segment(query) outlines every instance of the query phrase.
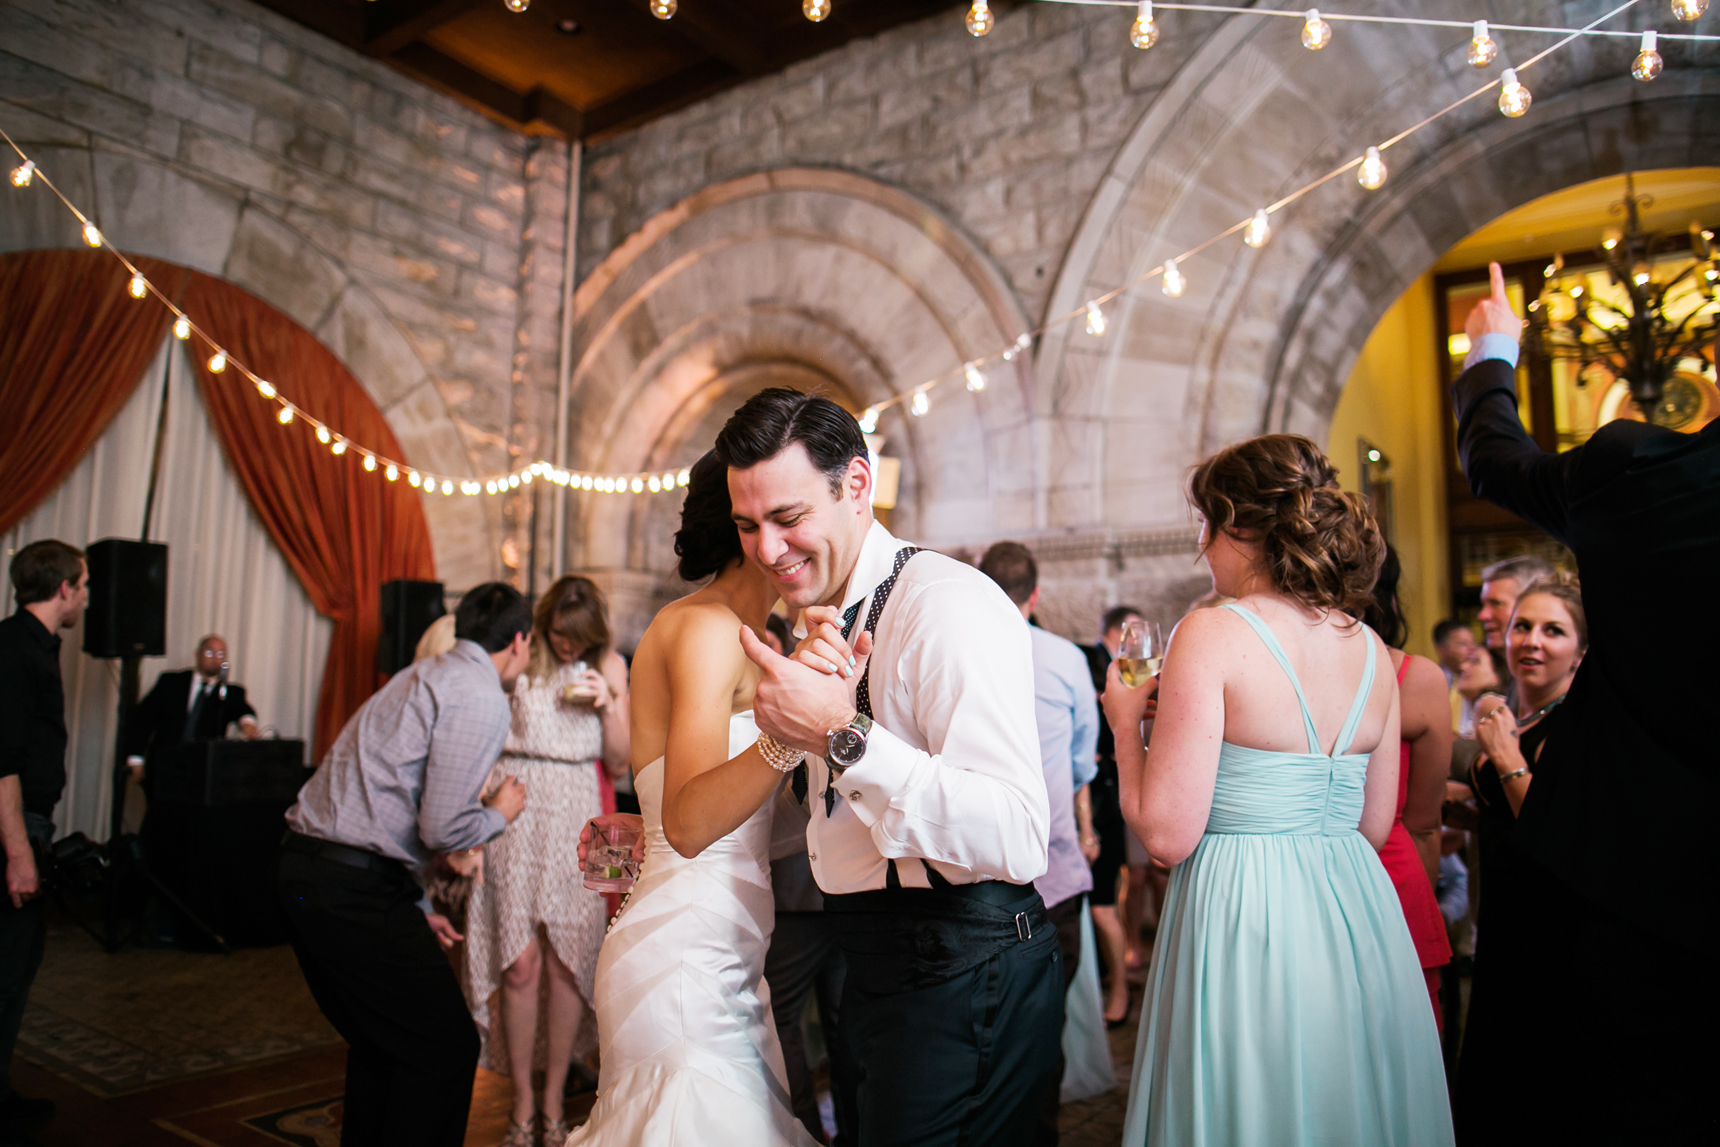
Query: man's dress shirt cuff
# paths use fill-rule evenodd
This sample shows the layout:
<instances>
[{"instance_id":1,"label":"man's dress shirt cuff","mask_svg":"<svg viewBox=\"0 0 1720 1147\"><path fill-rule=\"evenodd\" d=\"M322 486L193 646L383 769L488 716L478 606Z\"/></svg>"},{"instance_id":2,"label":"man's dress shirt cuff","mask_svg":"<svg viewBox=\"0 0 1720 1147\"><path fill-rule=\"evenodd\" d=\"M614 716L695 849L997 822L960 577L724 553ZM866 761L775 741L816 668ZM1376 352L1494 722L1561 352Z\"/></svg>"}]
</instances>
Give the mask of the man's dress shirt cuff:
<instances>
[{"instance_id":1,"label":"man's dress shirt cuff","mask_svg":"<svg viewBox=\"0 0 1720 1147\"><path fill-rule=\"evenodd\" d=\"M874 724L868 736L866 752L862 760L833 780L839 793L862 823L871 829L885 816L895 795L907 791L917 763L927 756L880 725Z\"/></svg>"},{"instance_id":2,"label":"man's dress shirt cuff","mask_svg":"<svg viewBox=\"0 0 1720 1147\"><path fill-rule=\"evenodd\" d=\"M1480 336L1471 347L1464 360L1462 368L1466 371L1482 359L1500 359L1506 361L1514 370L1519 361L1520 347L1518 340L1512 336L1499 333L1487 333Z\"/></svg>"}]
</instances>

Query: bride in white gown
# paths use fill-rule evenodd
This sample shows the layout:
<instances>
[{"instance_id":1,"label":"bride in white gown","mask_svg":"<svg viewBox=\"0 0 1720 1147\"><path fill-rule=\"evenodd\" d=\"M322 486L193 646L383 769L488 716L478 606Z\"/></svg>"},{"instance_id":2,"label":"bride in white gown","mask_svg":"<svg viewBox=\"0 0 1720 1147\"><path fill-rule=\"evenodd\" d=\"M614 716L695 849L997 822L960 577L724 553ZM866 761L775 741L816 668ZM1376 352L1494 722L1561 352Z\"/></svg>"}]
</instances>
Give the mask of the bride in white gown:
<instances>
[{"instance_id":1,"label":"bride in white gown","mask_svg":"<svg viewBox=\"0 0 1720 1147\"><path fill-rule=\"evenodd\" d=\"M794 1115L762 970L775 919L768 867L773 797L784 777L760 756L750 709L758 672L742 651L737 635L743 622L760 632L778 593L741 555L721 463L709 454L693 468L676 547L686 581L717 574L709 585L661 610L640 642L631 671L634 759L652 761L634 774L648 841L643 870L600 951L594 991L602 1061L597 1101L587 1122L572 1132L567 1147L669 1147L708 1145L816 1147Z\"/></svg>"}]
</instances>

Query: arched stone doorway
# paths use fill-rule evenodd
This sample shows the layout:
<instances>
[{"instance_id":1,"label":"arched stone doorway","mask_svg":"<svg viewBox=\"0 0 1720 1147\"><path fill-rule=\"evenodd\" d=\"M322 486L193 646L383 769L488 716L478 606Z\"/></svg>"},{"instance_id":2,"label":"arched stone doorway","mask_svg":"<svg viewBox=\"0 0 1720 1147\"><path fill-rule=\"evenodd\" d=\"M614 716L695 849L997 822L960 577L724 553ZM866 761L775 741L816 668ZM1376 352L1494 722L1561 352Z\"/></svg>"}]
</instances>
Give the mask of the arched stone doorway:
<instances>
[{"instance_id":1,"label":"arched stone doorway","mask_svg":"<svg viewBox=\"0 0 1720 1147\"><path fill-rule=\"evenodd\" d=\"M1030 325L1008 284L974 244L919 199L865 177L824 169L784 169L711 186L654 219L607 258L575 295L575 345L582 348L573 373L569 411L569 467L603 473L684 467L709 449L722 422L747 397L772 384L822 391L856 412L908 390L1008 341ZM943 386L929 414L914 419L898 404L879 421L886 454L902 459L902 479L893 525L919 540L953 546L1034 528L1039 453L1029 366L1020 359L1010 368L993 370L983 395ZM678 496L575 494L569 505L568 565L597 577L610 591L619 641L631 645L661 601L685 589L672 572Z\"/></svg>"}]
</instances>

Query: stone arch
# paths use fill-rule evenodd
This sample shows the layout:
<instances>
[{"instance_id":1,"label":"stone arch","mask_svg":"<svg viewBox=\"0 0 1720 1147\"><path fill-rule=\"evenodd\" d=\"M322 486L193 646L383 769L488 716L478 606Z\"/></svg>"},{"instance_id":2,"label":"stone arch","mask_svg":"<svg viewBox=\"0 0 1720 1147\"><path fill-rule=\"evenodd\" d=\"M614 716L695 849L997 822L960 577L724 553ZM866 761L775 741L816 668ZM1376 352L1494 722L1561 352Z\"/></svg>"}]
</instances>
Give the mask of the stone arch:
<instances>
[{"instance_id":1,"label":"stone arch","mask_svg":"<svg viewBox=\"0 0 1720 1147\"><path fill-rule=\"evenodd\" d=\"M139 153L113 151L101 146L50 144L30 149L72 202L86 206L108 235L128 252L165 259L227 280L270 303L310 331L354 374L386 417L410 463L457 476L474 473L464 438L418 351L375 294L342 260L272 209L239 189L195 176ZM450 587L461 588L496 577L501 519L488 498L424 496L440 576ZM0 252L77 245L80 241L73 217L47 194L19 196L0 217Z\"/></svg>"},{"instance_id":2,"label":"stone arch","mask_svg":"<svg viewBox=\"0 0 1720 1147\"><path fill-rule=\"evenodd\" d=\"M1275 216L1272 241L1257 252L1233 238L1208 249L1182 265L1190 283L1182 299L1167 300L1150 280L1115 301L1107 336L1095 341L1073 323L1045 336L1036 359L1040 407L1055 412L1046 489L1046 525L1109 532L1184 521L1180 483L1188 465L1220 444L1267 430L1294 430L1322 437L1350 365L1385 309L1453 243L1511 208L1553 190L1630 168L1699 166L1715 162L1720 142L1702 126L1717 110L1710 69L1675 65L1649 86L1628 78L1631 40L1581 43L1523 76L1537 97L1529 116L1507 121L1485 97L1385 153L1392 174L1383 190L1369 194L1344 175ZM1478 75L1465 64L1462 35L1343 25L1333 44L1319 54L1285 48L1276 22L1238 16L1222 25L1188 60L1135 127L1092 200L1061 269L1047 313L1064 314L1213 235L1355 154L1362 142L1387 138L1476 88Z\"/></svg>"},{"instance_id":3,"label":"stone arch","mask_svg":"<svg viewBox=\"0 0 1720 1147\"><path fill-rule=\"evenodd\" d=\"M849 172L795 167L748 176L709 187L656 217L612 252L575 294L575 361L568 408L570 468L604 473L684 467L708 449L724 418L750 395L771 384L820 388L854 410L895 397L1013 339L1029 325L1014 291L978 247L933 208L905 192ZM960 383L939 386L929 414L914 419L897 405L879 421L886 453L903 460L895 526L920 540L953 545L1032 527L1038 465L1031 371L1025 359L991 369L984 394L969 394ZM635 639L662 596L679 590L670 543L680 499L577 494L569 507L569 564L607 579L622 641Z\"/></svg>"}]
</instances>

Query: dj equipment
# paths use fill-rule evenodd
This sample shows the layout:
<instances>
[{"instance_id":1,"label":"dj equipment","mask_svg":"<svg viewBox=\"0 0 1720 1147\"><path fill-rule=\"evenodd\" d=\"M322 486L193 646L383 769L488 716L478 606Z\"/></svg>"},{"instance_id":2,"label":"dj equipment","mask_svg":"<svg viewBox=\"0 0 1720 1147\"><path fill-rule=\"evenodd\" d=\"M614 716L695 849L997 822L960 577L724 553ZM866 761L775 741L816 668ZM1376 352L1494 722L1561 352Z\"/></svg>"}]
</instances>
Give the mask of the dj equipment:
<instances>
[{"instance_id":1,"label":"dj equipment","mask_svg":"<svg viewBox=\"0 0 1720 1147\"><path fill-rule=\"evenodd\" d=\"M163 656L166 652L167 548L165 544L110 538L92 543L85 552L89 577L89 603L85 617L83 652L95 657Z\"/></svg>"},{"instance_id":2,"label":"dj equipment","mask_svg":"<svg viewBox=\"0 0 1720 1147\"><path fill-rule=\"evenodd\" d=\"M431 624L446 613L443 584L439 582L398 579L383 584L381 588L382 631L378 643L377 670L385 674L392 674L412 664L416 644Z\"/></svg>"}]
</instances>

